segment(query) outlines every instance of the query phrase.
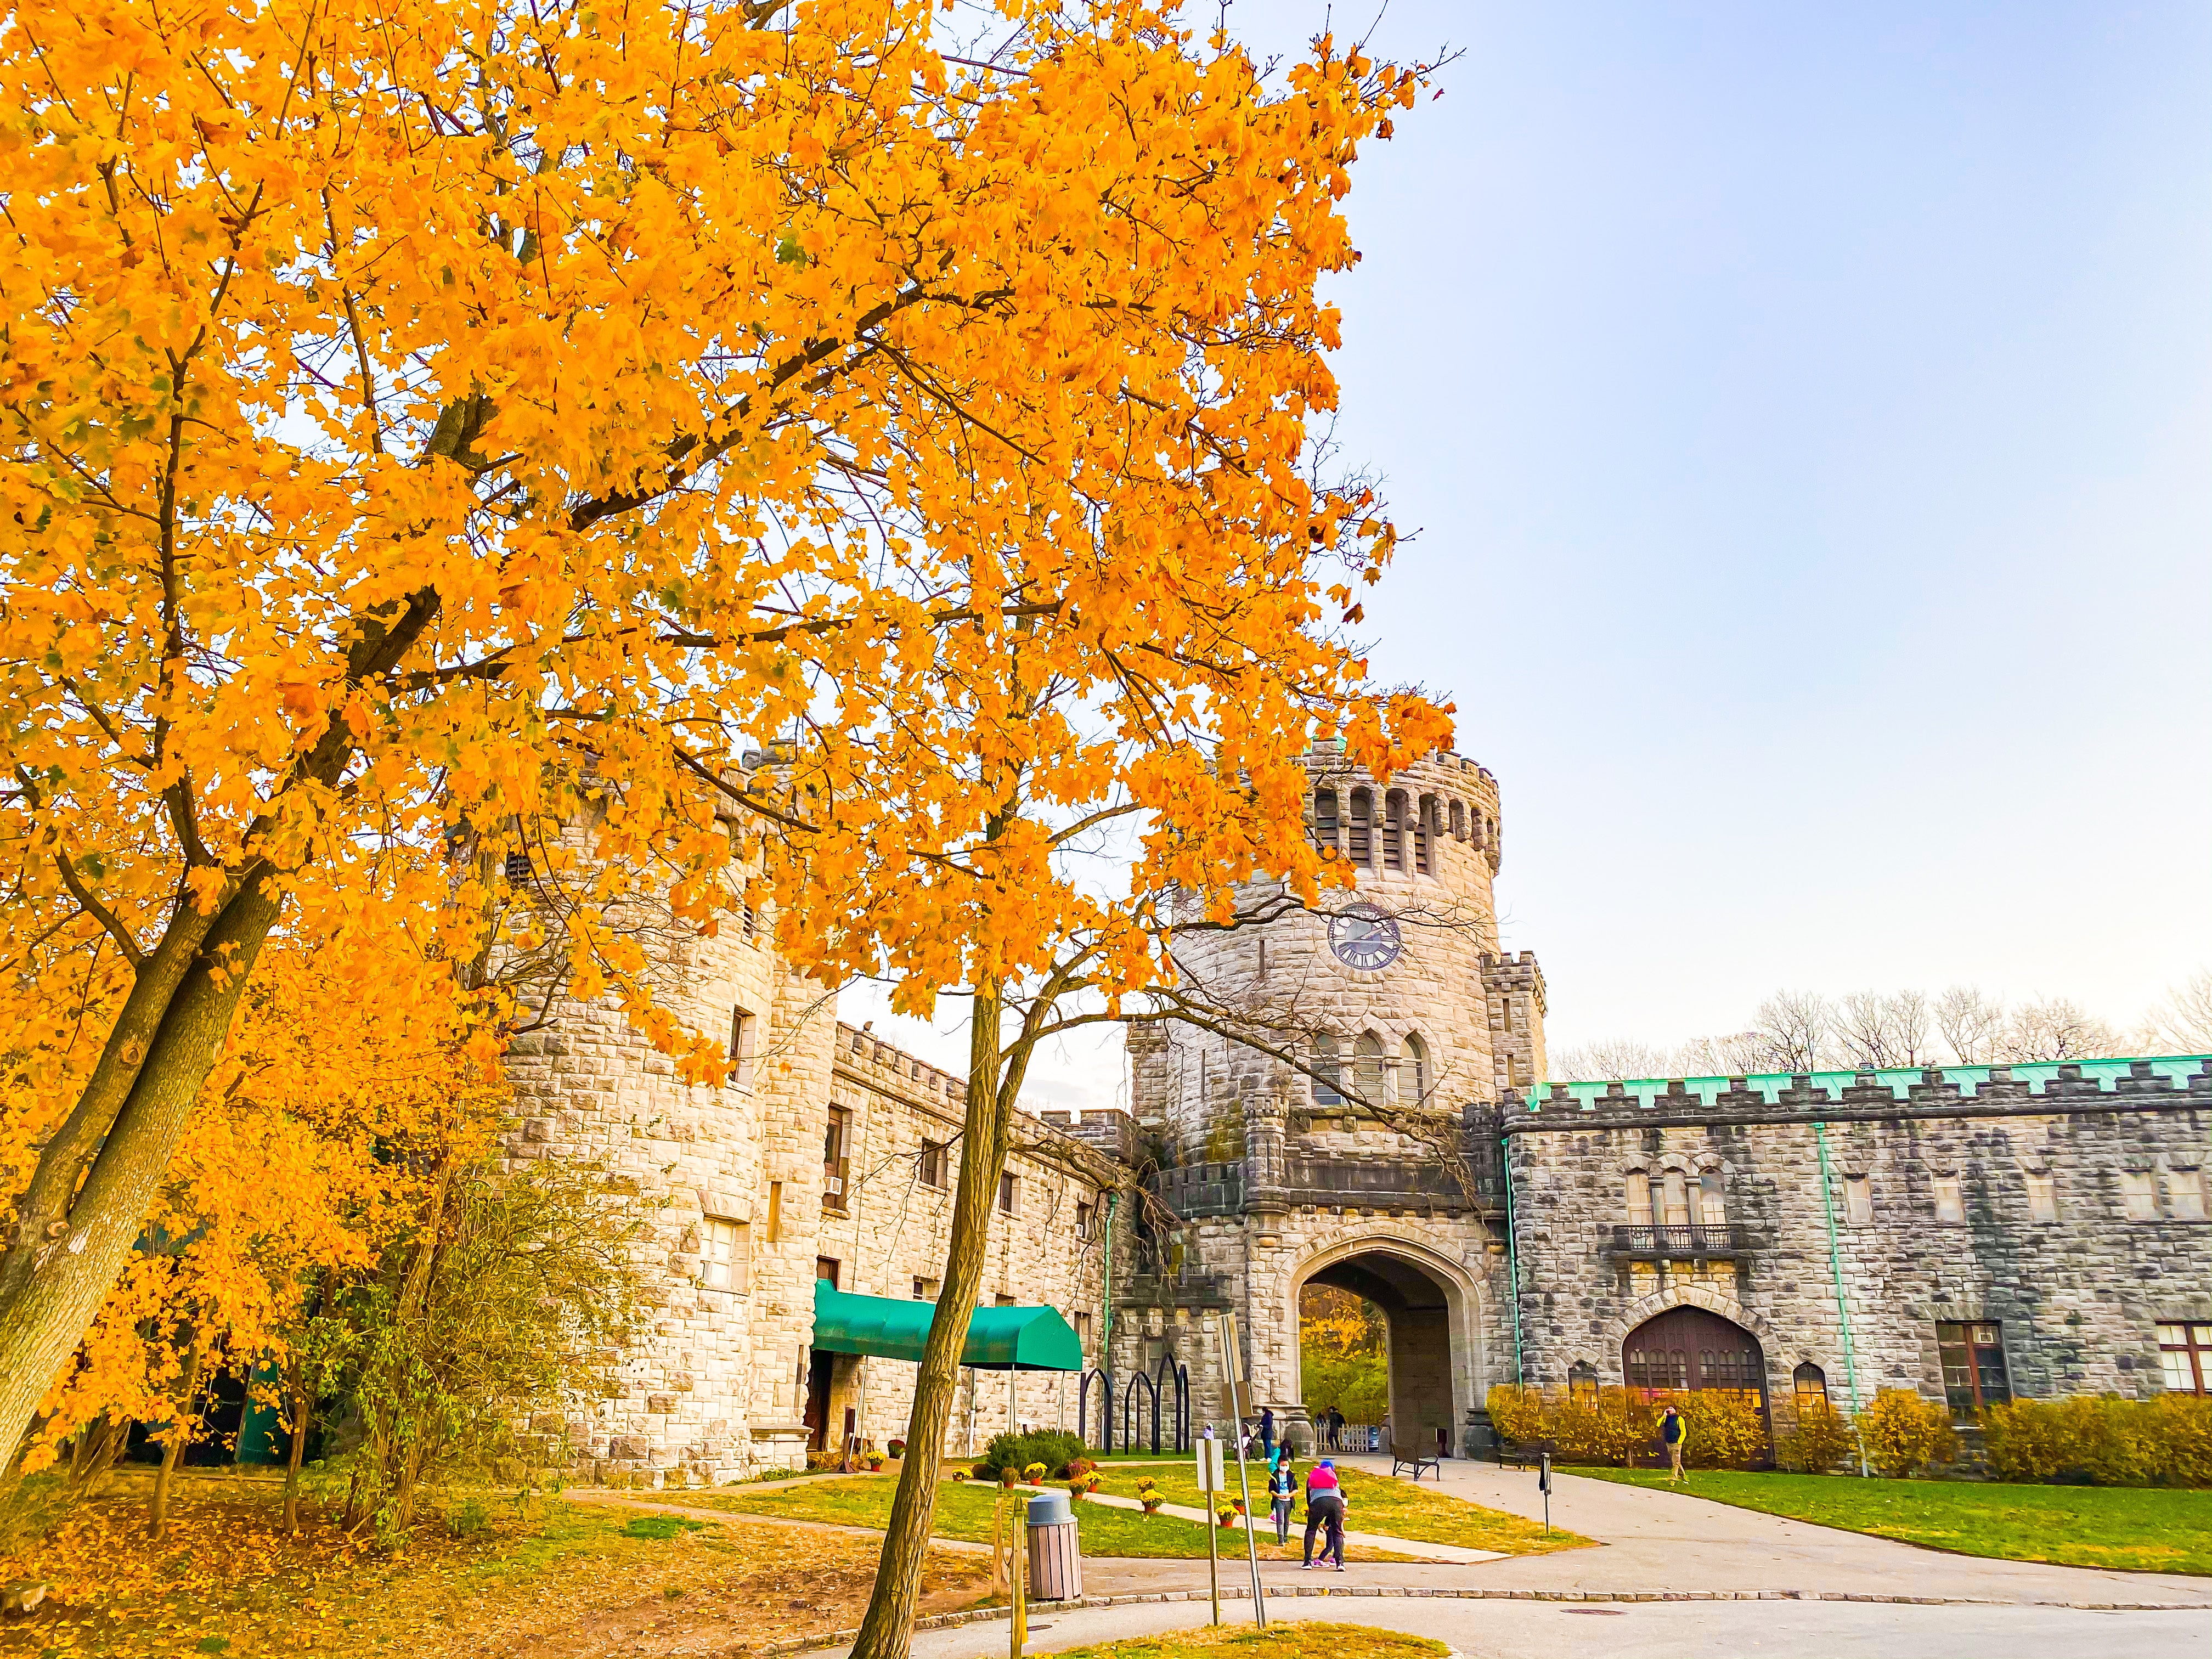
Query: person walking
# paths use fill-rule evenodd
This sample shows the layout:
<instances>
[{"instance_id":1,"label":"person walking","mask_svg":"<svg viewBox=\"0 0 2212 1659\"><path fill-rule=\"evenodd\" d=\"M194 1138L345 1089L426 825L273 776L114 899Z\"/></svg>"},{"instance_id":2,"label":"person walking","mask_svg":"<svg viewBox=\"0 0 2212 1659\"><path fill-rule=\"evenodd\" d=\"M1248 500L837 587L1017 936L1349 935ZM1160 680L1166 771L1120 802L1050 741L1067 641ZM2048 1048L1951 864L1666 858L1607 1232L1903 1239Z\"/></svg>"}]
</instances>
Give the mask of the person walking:
<instances>
[{"instance_id":1,"label":"person walking","mask_svg":"<svg viewBox=\"0 0 2212 1659\"><path fill-rule=\"evenodd\" d=\"M1264 1457L1272 1464L1274 1459L1275 1423L1272 1407L1264 1407L1259 1420L1259 1432Z\"/></svg>"},{"instance_id":2,"label":"person walking","mask_svg":"<svg viewBox=\"0 0 2212 1659\"><path fill-rule=\"evenodd\" d=\"M1279 1545L1287 1544L1288 1533L1298 1487L1298 1479L1292 1455L1286 1447L1271 1471L1269 1487L1272 1515L1275 1523Z\"/></svg>"},{"instance_id":3,"label":"person walking","mask_svg":"<svg viewBox=\"0 0 2212 1659\"><path fill-rule=\"evenodd\" d=\"M1315 1564L1313 1552L1316 1529L1322 1533L1322 1565L1328 1565L1333 1555L1335 1571L1345 1571L1343 1528L1346 1504L1333 1460L1323 1457L1308 1474L1305 1484L1307 1517L1304 1537L1302 1570L1310 1570Z\"/></svg>"},{"instance_id":4,"label":"person walking","mask_svg":"<svg viewBox=\"0 0 2212 1659\"><path fill-rule=\"evenodd\" d=\"M1660 1438L1669 1459L1669 1480L1679 1484L1684 1480L1684 1456L1687 1436L1687 1424L1671 1402L1665 1409L1659 1428Z\"/></svg>"},{"instance_id":5,"label":"person walking","mask_svg":"<svg viewBox=\"0 0 2212 1659\"><path fill-rule=\"evenodd\" d=\"M1333 1450L1339 1452L1343 1450L1341 1437L1347 1420L1339 1407L1333 1406L1330 1409L1331 1435L1331 1446Z\"/></svg>"}]
</instances>

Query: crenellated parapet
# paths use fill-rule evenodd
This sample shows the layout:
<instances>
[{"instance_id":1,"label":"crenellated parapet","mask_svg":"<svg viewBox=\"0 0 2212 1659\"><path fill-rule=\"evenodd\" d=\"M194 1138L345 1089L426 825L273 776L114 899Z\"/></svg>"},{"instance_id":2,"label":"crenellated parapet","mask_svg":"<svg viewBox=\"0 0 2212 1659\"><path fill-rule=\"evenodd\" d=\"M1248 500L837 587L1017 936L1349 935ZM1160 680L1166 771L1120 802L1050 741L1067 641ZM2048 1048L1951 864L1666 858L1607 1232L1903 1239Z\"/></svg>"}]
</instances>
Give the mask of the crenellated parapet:
<instances>
[{"instance_id":1,"label":"crenellated parapet","mask_svg":"<svg viewBox=\"0 0 2212 1659\"><path fill-rule=\"evenodd\" d=\"M1551 1083L1532 1097L1511 1091L1504 1097L1500 1129L1507 1134L1576 1129L1742 1123L2049 1115L2212 1106L2212 1056L2191 1055L2101 1060L1599 1082Z\"/></svg>"}]
</instances>

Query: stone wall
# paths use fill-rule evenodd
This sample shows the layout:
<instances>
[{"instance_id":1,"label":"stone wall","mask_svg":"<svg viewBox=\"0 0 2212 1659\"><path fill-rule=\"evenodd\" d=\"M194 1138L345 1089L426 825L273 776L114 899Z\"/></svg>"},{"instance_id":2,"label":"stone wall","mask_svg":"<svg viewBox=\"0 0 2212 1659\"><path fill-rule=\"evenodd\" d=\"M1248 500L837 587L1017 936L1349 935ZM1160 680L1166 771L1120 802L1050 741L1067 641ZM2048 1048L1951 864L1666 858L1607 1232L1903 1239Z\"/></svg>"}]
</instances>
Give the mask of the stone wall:
<instances>
[{"instance_id":1,"label":"stone wall","mask_svg":"<svg viewBox=\"0 0 2212 1659\"><path fill-rule=\"evenodd\" d=\"M2144 1395L2159 1387L2158 1322L2212 1318L2212 1223L2179 1217L2165 1194L2171 1176L2212 1164L2212 1076L2192 1060L1771 1079L1631 1093L1619 1085L1506 1104L1528 1381L1557 1387L1582 1363L1607 1383L1623 1382L1622 1339L1669 1306L1704 1306L1759 1337L1771 1392L1787 1397L1796 1366L1820 1365L1837 1404L1893 1386L1943 1398L1936 1323L1981 1320L1999 1324L2013 1392L2022 1397L2104 1392ZM1716 1231L1640 1241L1626 1229L1629 1176L1642 1171L1658 1187L1668 1172L1719 1176L1727 1212ZM2152 1177L2160 1213L2130 1218L2123 1185L2129 1172ZM1839 1268L1853 1352L1847 1365L1835 1281ZM1823 1138L1835 1224L1833 1259L1822 1176Z\"/></svg>"}]
</instances>

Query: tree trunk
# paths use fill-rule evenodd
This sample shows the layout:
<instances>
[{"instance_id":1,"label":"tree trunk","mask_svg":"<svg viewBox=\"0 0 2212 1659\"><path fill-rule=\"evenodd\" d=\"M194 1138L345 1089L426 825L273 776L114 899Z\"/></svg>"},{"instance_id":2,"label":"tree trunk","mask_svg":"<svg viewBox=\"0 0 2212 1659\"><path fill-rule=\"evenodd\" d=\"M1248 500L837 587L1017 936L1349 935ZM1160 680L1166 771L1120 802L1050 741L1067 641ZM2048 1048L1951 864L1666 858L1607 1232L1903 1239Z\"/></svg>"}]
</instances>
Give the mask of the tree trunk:
<instances>
[{"instance_id":1,"label":"tree trunk","mask_svg":"<svg viewBox=\"0 0 2212 1659\"><path fill-rule=\"evenodd\" d=\"M989 1226L1010 1139L1011 1103L1022 1068L1007 1066L1000 1052L1000 999L980 989L972 1005L970 1054L959 1180L937 1310L920 1365L902 1461L872 1595L851 1659L907 1659L922 1574L947 1427L957 1390L959 1364L986 1263Z\"/></svg>"},{"instance_id":2,"label":"tree trunk","mask_svg":"<svg viewBox=\"0 0 2212 1659\"><path fill-rule=\"evenodd\" d=\"M161 1012L131 1086L64 1213L33 1225L39 1210L27 1212L0 1282L0 1446L11 1460L54 1377L71 1354L128 1261L207 1074L219 1054L258 952L278 915L280 902L265 867L249 878L215 919ZM52 1174L43 1154L33 1190ZM139 1039L134 1035L124 1047L128 1058Z\"/></svg>"},{"instance_id":3,"label":"tree trunk","mask_svg":"<svg viewBox=\"0 0 2212 1659\"><path fill-rule=\"evenodd\" d=\"M198 1418L193 1409L201 1366L202 1339L197 1331L191 1339L180 1384L178 1405L164 1448L163 1455L154 1487L148 1532L149 1538L156 1542L164 1540L168 1504L174 1472L198 1427Z\"/></svg>"},{"instance_id":4,"label":"tree trunk","mask_svg":"<svg viewBox=\"0 0 2212 1659\"><path fill-rule=\"evenodd\" d=\"M312 1424L313 1395L305 1380L304 1366L296 1352L289 1360L287 1379L292 1412L281 1529L289 1534L297 1530L299 1505L299 1480L305 1448Z\"/></svg>"}]
</instances>

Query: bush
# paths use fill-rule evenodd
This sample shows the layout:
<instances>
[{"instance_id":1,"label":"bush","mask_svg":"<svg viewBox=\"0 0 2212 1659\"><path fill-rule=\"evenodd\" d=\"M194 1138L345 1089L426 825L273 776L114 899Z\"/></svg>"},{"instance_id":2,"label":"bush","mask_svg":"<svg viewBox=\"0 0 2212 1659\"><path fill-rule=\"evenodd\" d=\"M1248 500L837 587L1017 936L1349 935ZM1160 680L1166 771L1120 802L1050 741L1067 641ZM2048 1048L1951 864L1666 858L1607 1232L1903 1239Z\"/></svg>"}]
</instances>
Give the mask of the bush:
<instances>
[{"instance_id":1,"label":"bush","mask_svg":"<svg viewBox=\"0 0 2212 1659\"><path fill-rule=\"evenodd\" d=\"M1930 1463L1949 1463L1956 1457L1956 1437L1944 1407L1906 1389L1881 1389L1860 1413L1857 1426L1869 1464L1878 1474L1893 1478L1907 1478Z\"/></svg>"},{"instance_id":2,"label":"bush","mask_svg":"<svg viewBox=\"0 0 2212 1659\"><path fill-rule=\"evenodd\" d=\"M1056 1431L1035 1431L1023 1435L1002 1433L991 1438L975 1468L979 1478L994 1479L1007 1469L1018 1471L1030 1464L1042 1464L1049 1474L1062 1474L1072 1462L1085 1457L1087 1449L1079 1434Z\"/></svg>"},{"instance_id":3,"label":"bush","mask_svg":"<svg viewBox=\"0 0 2212 1659\"><path fill-rule=\"evenodd\" d=\"M1744 1468L1762 1461L1769 1445L1765 1423L1759 1407L1747 1395L1719 1390L1692 1390L1671 1398L1687 1426L1688 1440L1685 1453L1686 1466L1697 1468Z\"/></svg>"},{"instance_id":4,"label":"bush","mask_svg":"<svg viewBox=\"0 0 2212 1659\"><path fill-rule=\"evenodd\" d=\"M1799 1404L1794 1419L1778 1437L1778 1458L1786 1468L1805 1474L1826 1474L1848 1460L1856 1462L1856 1439L1849 1421L1825 1401Z\"/></svg>"},{"instance_id":5,"label":"bush","mask_svg":"<svg viewBox=\"0 0 2212 1659\"><path fill-rule=\"evenodd\" d=\"M1539 1389L1515 1385L1496 1385L1490 1389L1486 1401L1492 1425L1499 1437L1510 1442L1528 1443L1547 1438L1544 1403Z\"/></svg>"},{"instance_id":6,"label":"bush","mask_svg":"<svg viewBox=\"0 0 2212 1659\"><path fill-rule=\"evenodd\" d=\"M2002 1480L2057 1481L2105 1486L2204 1486L2212 1484L2212 1398L2167 1394L2143 1401L2113 1396L2078 1396L2051 1401L2021 1401L1986 1407L1983 1417L1990 1470Z\"/></svg>"},{"instance_id":7,"label":"bush","mask_svg":"<svg viewBox=\"0 0 2212 1659\"><path fill-rule=\"evenodd\" d=\"M1631 1397L1624 1388L1607 1388L1594 1395L1571 1396L1544 1411L1544 1431L1538 1437L1554 1439L1560 1455L1626 1467L1633 1453L1648 1449L1656 1440L1658 1408Z\"/></svg>"}]
</instances>

